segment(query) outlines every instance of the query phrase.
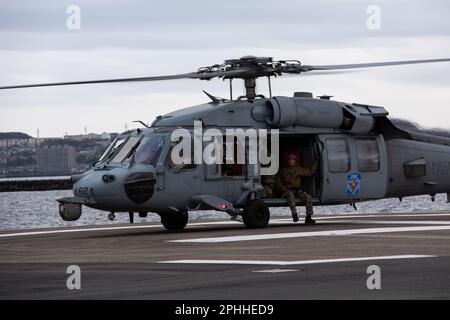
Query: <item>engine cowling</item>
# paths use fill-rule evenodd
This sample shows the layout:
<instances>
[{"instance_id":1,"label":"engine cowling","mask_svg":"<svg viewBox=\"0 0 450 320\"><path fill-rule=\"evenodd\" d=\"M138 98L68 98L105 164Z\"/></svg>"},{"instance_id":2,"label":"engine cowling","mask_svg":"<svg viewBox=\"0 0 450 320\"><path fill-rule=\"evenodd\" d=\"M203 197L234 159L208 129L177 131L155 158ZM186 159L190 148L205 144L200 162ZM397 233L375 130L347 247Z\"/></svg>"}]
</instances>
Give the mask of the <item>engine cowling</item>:
<instances>
[{"instance_id":1,"label":"engine cowling","mask_svg":"<svg viewBox=\"0 0 450 320\"><path fill-rule=\"evenodd\" d=\"M266 101L266 110L268 110L268 115L265 120L268 125L275 127L286 127L295 125L300 126L320 128L338 128L342 124L343 118L342 108L337 101L325 101L316 99L306 98L275 97Z\"/></svg>"},{"instance_id":2,"label":"engine cowling","mask_svg":"<svg viewBox=\"0 0 450 320\"><path fill-rule=\"evenodd\" d=\"M373 128L374 122L374 117L385 116L389 113L382 107L356 104L348 104L341 102L322 99L316 99L304 97L275 97L265 101L265 105L256 106L252 111L252 115L255 120L260 122L264 122L268 125L275 128L282 128L294 126L298 126L314 128L338 129L358 134L368 133Z\"/></svg>"}]
</instances>

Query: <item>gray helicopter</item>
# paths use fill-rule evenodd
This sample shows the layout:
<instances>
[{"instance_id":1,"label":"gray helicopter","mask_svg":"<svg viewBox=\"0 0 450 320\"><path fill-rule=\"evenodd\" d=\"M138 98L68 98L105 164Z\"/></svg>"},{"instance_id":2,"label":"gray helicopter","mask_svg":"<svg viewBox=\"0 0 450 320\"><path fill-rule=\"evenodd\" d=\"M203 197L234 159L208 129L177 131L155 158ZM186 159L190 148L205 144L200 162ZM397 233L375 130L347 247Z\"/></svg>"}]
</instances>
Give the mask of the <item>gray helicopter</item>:
<instances>
[{"instance_id":1,"label":"gray helicopter","mask_svg":"<svg viewBox=\"0 0 450 320\"><path fill-rule=\"evenodd\" d=\"M163 76L35 84L0 87L4 89L84 84L191 79L209 80L215 77L230 80L230 99L219 98L205 92L211 102L179 110L157 117L151 126L123 132L113 142L92 168L81 174L72 176L74 197L59 198L59 213L64 221L73 221L80 218L83 205L109 212L109 218L114 221L115 213L128 212L132 224L136 213L145 218L149 212L158 214L164 227L169 230L182 230L188 222L188 212L192 210L215 210L225 212L233 219L241 219L247 228L262 228L268 225L270 217L269 207L287 206L287 200L278 195L268 198L262 198L265 176L261 173L265 165L248 162L251 146L249 140L237 142L244 151L243 161L230 164L226 161L199 162L190 161L193 155L186 152L181 163L173 163L173 150L177 145L172 133L181 128L185 134L195 134L195 122L200 123L203 129L213 129L220 134L231 128L269 130L268 137L277 136L277 151L271 145L267 153L278 157L274 160L280 162L286 152L294 150L301 154L302 164L307 165L319 158L319 168L313 176L303 179L303 187L312 198L315 205L348 204L377 199L424 195L434 196L438 193L450 193L450 139L442 137L401 130L392 123L384 107L335 101L329 96L314 97L309 92L295 92L292 97L272 96L270 83L271 78L287 74L299 75L306 72L326 73L349 69L425 63L449 62L450 59L421 60L335 65L304 65L296 60L276 61L269 57L246 56L239 59L226 60L224 63L200 68L196 72ZM269 97L256 93L256 78L268 78ZM243 79L246 94L233 99L233 79ZM200 149L208 147L204 140L200 140ZM295 200L298 205L302 204L299 198Z\"/></svg>"}]
</instances>

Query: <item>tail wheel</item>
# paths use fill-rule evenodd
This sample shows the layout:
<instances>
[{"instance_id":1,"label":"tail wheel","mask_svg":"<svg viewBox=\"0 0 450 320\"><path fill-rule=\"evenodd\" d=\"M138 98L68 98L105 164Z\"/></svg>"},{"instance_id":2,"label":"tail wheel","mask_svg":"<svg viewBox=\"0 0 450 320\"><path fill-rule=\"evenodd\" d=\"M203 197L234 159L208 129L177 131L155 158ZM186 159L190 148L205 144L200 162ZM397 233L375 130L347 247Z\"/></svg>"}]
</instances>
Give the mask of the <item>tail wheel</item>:
<instances>
[{"instance_id":1,"label":"tail wheel","mask_svg":"<svg viewBox=\"0 0 450 320\"><path fill-rule=\"evenodd\" d=\"M270 213L269 209L266 204L262 200L258 199L254 199L247 202L244 208L242 216L243 216L243 221L245 226L250 229L263 228L267 226L270 219Z\"/></svg>"},{"instance_id":2,"label":"tail wheel","mask_svg":"<svg viewBox=\"0 0 450 320\"><path fill-rule=\"evenodd\" d=\"M184 211L176 213L174 212L168 213L164 213L160 215L161 217L161 222L164 227L168 230L183 230L187 224L188 220L188 213L185 211Z\"/></svg>"}]
</instances>

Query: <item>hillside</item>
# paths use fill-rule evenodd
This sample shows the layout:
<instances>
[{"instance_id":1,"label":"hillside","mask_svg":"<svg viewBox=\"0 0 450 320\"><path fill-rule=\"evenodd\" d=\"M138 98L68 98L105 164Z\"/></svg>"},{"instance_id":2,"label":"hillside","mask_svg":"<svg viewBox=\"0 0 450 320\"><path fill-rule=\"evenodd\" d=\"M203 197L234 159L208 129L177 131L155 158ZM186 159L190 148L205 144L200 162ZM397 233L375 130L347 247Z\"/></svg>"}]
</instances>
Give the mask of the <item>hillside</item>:
<instances>
[{"instance_id":1,"label":"hillside","mask_svg":"<svg viewBox=\"0 0 450 320\"><path fill-rule=\"evenodd\" d=\"M19 132L0 132L0 140L13 139L28 139L33 138L27 134Z\"/></svg>"}]
</instances>

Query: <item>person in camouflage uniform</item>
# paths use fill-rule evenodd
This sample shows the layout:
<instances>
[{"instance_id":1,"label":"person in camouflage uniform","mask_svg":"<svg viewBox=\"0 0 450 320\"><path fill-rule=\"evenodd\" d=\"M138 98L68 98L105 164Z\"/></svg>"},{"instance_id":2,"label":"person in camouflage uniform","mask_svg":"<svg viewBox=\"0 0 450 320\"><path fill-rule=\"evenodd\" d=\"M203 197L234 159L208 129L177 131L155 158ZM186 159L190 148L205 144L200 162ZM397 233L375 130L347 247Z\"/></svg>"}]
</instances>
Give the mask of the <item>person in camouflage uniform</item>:
<instances>
[{"instance_id":1,"label":"person in camouflage uniform","mask_svg":"<svg viewBox=\"0 0 450 320\"><path fill-rule=\"evenodd\" d=\"M275 182L275 186L287 200L292 213L293 221L296 222L299 220L295 202L295 196L299 197L301 201L305 204L306 210L306 214L305 223L309 224L316 223L312 218L313 212L312 197L302 189L301 181L301 177L313 175L317 169L318 165L318 161L317 158L311 167L305 167L299 166L299 160L295 154L289 154L287 160L287 165L280 170L276 176Z\"/></svg>"}]
</instances>

